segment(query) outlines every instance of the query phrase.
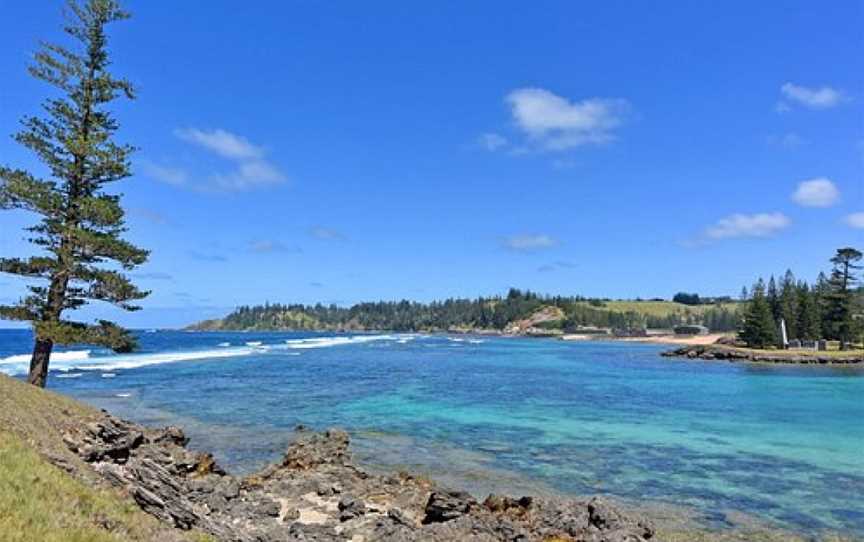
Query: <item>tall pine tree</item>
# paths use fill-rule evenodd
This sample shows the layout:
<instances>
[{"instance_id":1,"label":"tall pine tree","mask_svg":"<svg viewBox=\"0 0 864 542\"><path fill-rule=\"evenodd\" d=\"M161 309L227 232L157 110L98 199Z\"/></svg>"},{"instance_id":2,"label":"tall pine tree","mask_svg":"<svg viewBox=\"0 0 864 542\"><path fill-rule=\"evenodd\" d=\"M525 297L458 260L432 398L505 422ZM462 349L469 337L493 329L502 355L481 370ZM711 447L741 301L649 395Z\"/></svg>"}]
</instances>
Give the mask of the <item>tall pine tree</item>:
<instances>
[{"instance_id":1,"label":"tall pine tree","mask_svg":"<svg viewBox=\"0 0 864 542\"><path fill-rule=\"evenodd\" d=\"M38 254L27 258L0 258L0 271L46 282L28 287L30 293L14 306L0 306L0 317L33 322L35 341L28 381L34 385L45 386L51 352L55 344L87 343L101 345L123 352L134 348L134 339L127 331L103 319L92 325L65 320L62 313L79 308L92 300L107 302L126 310L136 310L134 303L149 294L136 288L122 272L145 262L149 253L120 238L126 230L119 196L104 192L105 185L130 176L129 157L134 148L112 141L118 125L105 106L118 97L134 98L131 83L110 75L105 25L128 17L115 0L87 0L83 5L70 0L67 26L63 29L77 45L71 49L57 44L43 44L29 73L59 89L59 97L48 99L43 106L47 117L25 117L22 130L14 136L17 142L32 151L51 173L46 179L20 169L0 166L0 204L1 208L25 210L41 216L39 223L27 229L31 234L28 240L38 248Z\"/></svg>"},{"instance_id":2,"label":"tall pine tree","mask_svg":"<svg viewBox=\"0 0 864 542\"><path fill-rule=\"evenodd\" d=\"M862 259L862 253L854 248L847 247L838 249L836 254L831 260L833 267L828 283L827 293L825 297L825 317L830 338L840 340L844 345L851 341L856 331L856 327L853 315L854 288L858 281L856 272L863 267L857 263Z\"/></svg>"},{"instance_id":3,"label":"tall pine tree","mask_svg":"<svg viewBox=\"0 0 864 542\"><path fill-rule=\"evenodd\" d=\"M769 302L766 296L764 282L760 279L751 290L751 297L747 307L742 328L739 333L739 338L752 348L764 348L775 345L777 341L777 333Z\"/></svg>"},{"instance_id":4,"label":"tall pine tree","mask_svg":"<svg viewBox=\"0 0 864 542\"><path fill-rule=\"evenodd\" d=\"M764 292L771 311L772 317L777 323L781 317L781 313L780 296L776 284L775 277L771 275Z\"/></svg>"},{"instance_id":5,"label":"tall pine tree","mask_svg":"<svg viewBox=\"0 0 864 542\"><path fill-rule=\"evenodd\" d=\"M800 338L798 327L798 321L799 311L798 304L799 300L798 287L794 275L791 270L787 270L781 282L779 301L780 309L780 316L785 323L788 340Z\"/></svg>"}]
</instances>

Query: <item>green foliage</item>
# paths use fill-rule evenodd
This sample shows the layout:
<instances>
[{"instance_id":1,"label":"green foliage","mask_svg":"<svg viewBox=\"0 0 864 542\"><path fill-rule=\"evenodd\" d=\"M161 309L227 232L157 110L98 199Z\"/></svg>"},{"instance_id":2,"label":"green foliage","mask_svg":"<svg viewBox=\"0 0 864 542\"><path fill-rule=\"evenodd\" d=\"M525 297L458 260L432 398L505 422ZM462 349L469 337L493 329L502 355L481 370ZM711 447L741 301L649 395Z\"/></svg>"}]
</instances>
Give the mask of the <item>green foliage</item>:
<instances>
[{"instance_id":1,"label":"green foliage","mask_svg":"<svg viewBox=\"0 0 864 542\"><path fill-rule=\"evenodd\" d=\"M862 253L856 249L847 247L838 249L836 254L831 260L833 267L830 277L827 282L827 290L824 297L826 323L825 327L827 338L848 342L860 332L860 327L854 318L856 308L855 285L859 282L855 273L863 267L857 263L862 260Z\"/></svg>"},{"instance_id":2,"label":"green foliage","mask_svg":"<svg viewBox=\"0 0 864 542\"><path fill-rule=\"evenodd\" d=\"M542 323L537 327L575 331L580 325L622 329L642 329L646 327L669 328L681 323L703 323L714 331L735 330L738 324L738 312L733 306L705 306L692 310L667 302L608 302L580 297L542 296L533 292L511 289L506 296L482 297L475 299L451 299L427 304L407 301L361 303L348 308L331 305L270 304L240 307L220 321L203 322L196 327L200 329L243 329L348 330L438 331L452 329L477 329L502 330L509 324L529 317L543 307L555 307L561 310L563 318Z\"/></svg>"},{"instance_id":3,"label":"green foliage","mask_svg":"<svg viewBox=\"0 0 864 542\"><path fill-rule=\"evenodd\" d=\"M766 286L761 278L751 292L751 297L740 336L749 346L760 348L777 342L777 335L781 320L785 322L788 340L799 339L806 340L831 339L847 343L860 339L862 332L861 319L864 315L861 289L856 287L858 280L856 272L862 268L858 263L862 258L862 253L852 248L840 248L831 260L833 267L830 278L821 273L812 289L805 281L797 281L790 270L786 273L777 288L773 275ZM769 328L774 334L774 339L770 338Z\"/></svg>"},{"instance_id":4,"label":"green foliage","mask_svg":"<svg viewBox=\"0 0 864 542\"><path fill-rule=\"evenodd\" d=\"M798 338L806 340L815 340L821 338L822 320L818 298L810 289L806 283L799 283L798 292L798 306L799 312L797 324L797 328Z\"/></svg>"},{"instance_id":5,"label":"green foliage","mask_svg":"<svg viewBox=\"0 0 864 542\"><path fill-rule=\"evenodd\" d=\"M687 305L698 305L701 303L700 296L695 293L691 293L679 292L673 296L673 302L679 303Z\"/></svg>"},{"instance_id":6,"label":"green foliage","mask_svg":"<svg viewBox=\"0 0 864 542\"><path fill-rule=\"evenodd\" d=\"M753 348L764 348L777 344L777 334L769 300L765 292L765 286L761 278L751 290L752 296L749 302L745 316L743 326L739 334L740 338Z\"/></svg>"},{"instance_id":7,"label":"green foliage","mask_svg":"<svg viewBox=\"0 0 864 542\"><path fill-rule=\"evenodd\" d=\"M72 48L54 44L43 44L29 73L59 89L59 96L46 100L43 117L25 117L15 140L34 153L50 172L50 177L42 179L24 170L0 166L0 208L29 211L39 216L41 221L26 229L39 253L27 258L0 258L0 272L46 281L47 285L29 285L29 294L16 305L0 307L0 318L32 321L38 338L53 343L93 343L124 351L133 347L130 336L109 321L88 325L62 320L62 313L94 301L107 302L125 310L137 310L134 302L147 296L149 292L141 291L119 270L105 268L106 264L127 271L147 261L148 252L120 238L126 230L119 196L104 192L105 187L130 175L129 157L134 148L112 141L119 124L105 107L118 97L134 98L131 84L110 74L105 25L128 17L115 0L88 0L82 4L69 2L70 18L65 30L77 46Z\"/></svg>"}]
</instances>

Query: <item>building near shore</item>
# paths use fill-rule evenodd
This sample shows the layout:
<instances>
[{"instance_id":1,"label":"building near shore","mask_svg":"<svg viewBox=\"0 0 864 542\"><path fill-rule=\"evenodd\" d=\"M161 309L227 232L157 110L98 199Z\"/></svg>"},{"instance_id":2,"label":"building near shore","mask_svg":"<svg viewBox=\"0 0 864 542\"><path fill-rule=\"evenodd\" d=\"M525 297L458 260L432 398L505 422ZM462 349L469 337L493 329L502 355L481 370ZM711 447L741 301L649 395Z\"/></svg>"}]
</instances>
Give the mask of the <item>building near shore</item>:
<instances>
[{"instance_id":1,"label":"building near shore","mask_svg":"<svg viewBox=\"0 0 864 542\"><path fill-rule=\"evenodd\" d=\"M708 335L710 331L706 326L694 324L686 324L684 325L679 325L674 327L673 330L676 335L696 336L699 335Z\"/></svg>"}]
</instances>

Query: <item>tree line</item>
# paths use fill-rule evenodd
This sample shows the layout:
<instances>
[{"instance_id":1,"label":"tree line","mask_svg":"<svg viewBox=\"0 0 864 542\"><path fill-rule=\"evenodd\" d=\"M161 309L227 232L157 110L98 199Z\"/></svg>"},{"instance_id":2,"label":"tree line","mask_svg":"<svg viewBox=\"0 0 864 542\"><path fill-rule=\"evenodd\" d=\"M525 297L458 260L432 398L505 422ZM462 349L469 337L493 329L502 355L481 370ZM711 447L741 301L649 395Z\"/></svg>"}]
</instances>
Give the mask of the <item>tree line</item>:
<instances>
[{"instance_id":1,"label":"tree line","mask_svg":"<svg viewBox=\"0 0 864 542\"><path fill-rule=\"evenodd\" d=\"M528 318L542 307L557 307L563 316L559 320L544 323L544 327L573 332L583 326L628 330L651 328L671 328L679 324L700 323L715 331L733 331L740 323L737 309L718 306L698 311L675 311L665 315L652 315L634 311L620 311L607 308L605 300L587 298L579 296L548 296L513 288L504 296L479 297L474 299L455 298L427 303L406 300L366 302L347 307L333 305L271 304L239 307L220 321L202 324L201 328L273 330L277 329L326 330L350 329L408 331L445 331L450 329L503 330L511 323Z\"/></svg>"},{"instance_id":2,"label":"tree line","mask_svg":"<svg viewBox=\"0 0 864 542\"><path fill-rule=\"evenodd\" d=\"M836 340L845 345L861 340L864 329L864 322L861 318L864 296L864 291L859 286L858 272L861 268L862 253L854 248L840 248L831 259L832 268L829 275L821 272L813 285L798 279L789 270L778 281L772 275L767 282L760 277L747 295L744 291L747 303L739 336L749 347L762 348L782 345L781 322L785 325L788 340Z\"/></svg>"}]
</instances>

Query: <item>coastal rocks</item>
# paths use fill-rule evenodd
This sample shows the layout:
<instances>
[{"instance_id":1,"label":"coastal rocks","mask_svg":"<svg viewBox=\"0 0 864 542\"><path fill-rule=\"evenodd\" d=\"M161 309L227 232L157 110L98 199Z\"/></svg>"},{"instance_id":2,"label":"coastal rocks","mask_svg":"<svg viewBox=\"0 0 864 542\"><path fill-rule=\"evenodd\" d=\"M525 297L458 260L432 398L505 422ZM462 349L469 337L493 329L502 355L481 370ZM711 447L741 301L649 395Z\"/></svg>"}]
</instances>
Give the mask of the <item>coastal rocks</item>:
<instances>
[{"instance_id":1,"label":"coastal rocks","mask_svg":"<svg viewBox=\"0 0 864 542\"><path fill-rule=\"evenodd\" d=\"M667 357L680 357L692 359L714 360L773 363L816 364L853 364L864 363L864 355L852 353L845 355L834 355L816 352L800 352L786 350L766 351L757 351L726 345L714 344L716 345L701 345L687 346L664 352L660 355Z\"/></svg>"},{"instance_id":2,"label":"coastal rocks","mask_svg":"<svg viewBox=\"0 0 864 542\"><path fill-rule=\"evenodd\" d=\"M539 337L547 337L564 335L562 331L552 325L560 322L565 318L565 314L559 307L551 306L545 306L538 309L527 318L509 323L504 330L504 334L511 335L525 335Z\"/></svg>"},{"instance_id":3,"label":"coastal rocks","mask_svg":"<svg viewBox=\"0 0 864 542\"><path fill-rule=\"evenodd\" d=\"M469 513L472 508L477 506L477 502L471 495L466 492L458 491L450 491L440 492L436 491L431 494L425 508L425 516L423 520L424 524L444 522L452 520Z\"/></svg>"},{"instance_id":4,"label":"coastal rocks","mask_svg":"<svg viewBox=\"0 0 864 542\"><path fill-rule=\"evenodd\" d=\"M101 418L64 434L64 442L107 482L126 491L142 509L168 524L181 529L198 529L225 541L377 541L526 541L559 540L589 542L638 542L651 540L655 532L646 521L631 516L599 499L579 500L520 498L492 495L481 503L468 493L441 488L429 480L404 473L383 476L370 474L353 464L349 450L350 440L346 432L333 429L319 433L300 428L282 460L254 475L241 479L226 474L208 454L198 454L185 449L188 440L178 427L155 431L105 415Z\"/></svg>"}]
</instances>

